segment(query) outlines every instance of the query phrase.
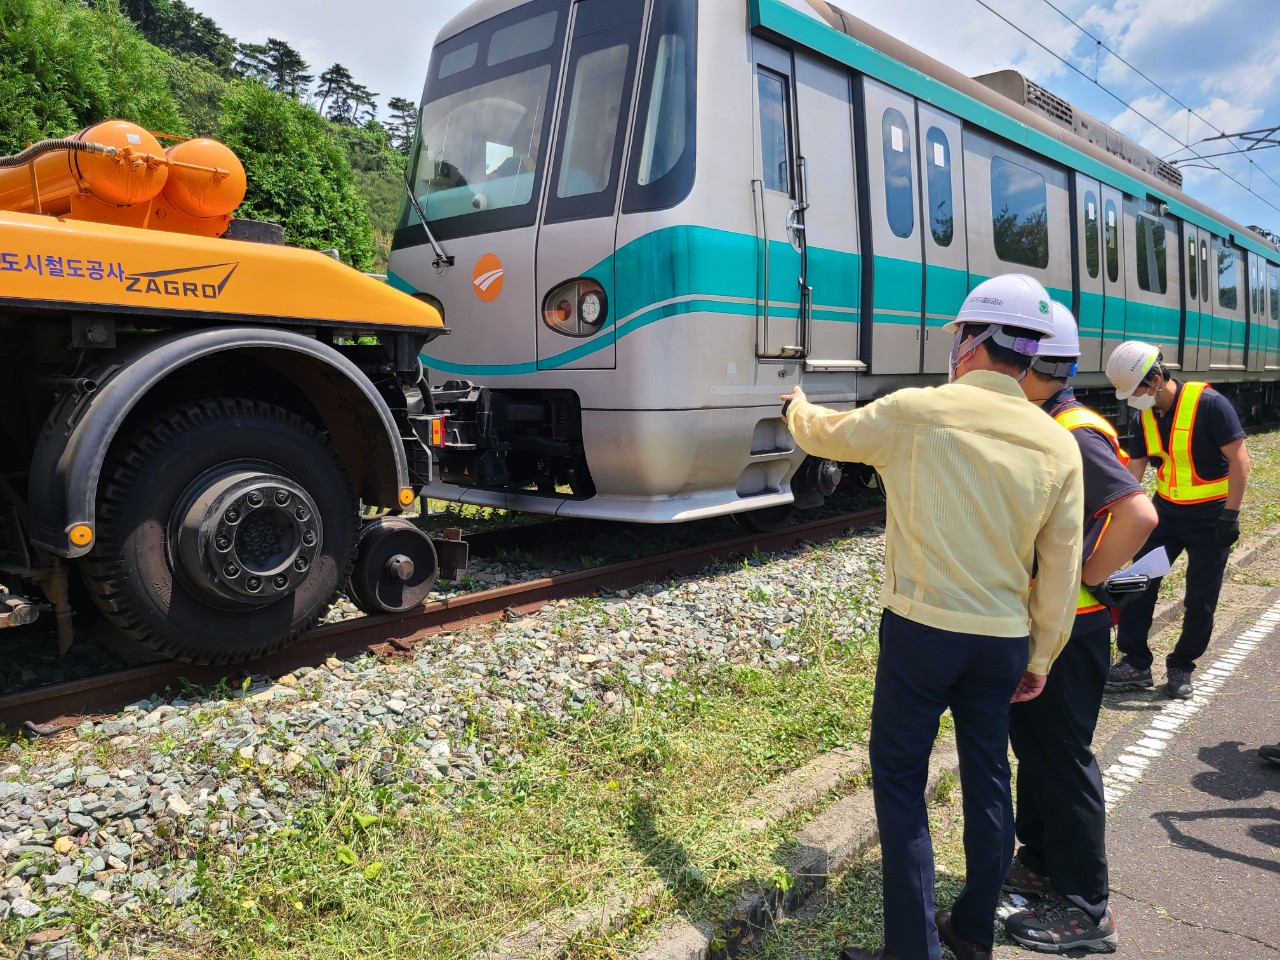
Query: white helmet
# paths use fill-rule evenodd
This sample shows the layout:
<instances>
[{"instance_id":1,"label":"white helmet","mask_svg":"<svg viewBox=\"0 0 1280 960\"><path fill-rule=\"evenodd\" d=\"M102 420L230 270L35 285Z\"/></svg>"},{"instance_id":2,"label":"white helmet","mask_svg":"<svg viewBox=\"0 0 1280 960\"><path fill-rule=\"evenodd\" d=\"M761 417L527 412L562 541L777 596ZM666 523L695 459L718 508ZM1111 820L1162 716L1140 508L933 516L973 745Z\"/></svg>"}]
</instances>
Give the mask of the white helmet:
<instances>
[{"instance_id":1,"label":"white helmet","mask_svg":"<svg viewBox=\"0 0 1280 960\"><path fill-rule=\"evenodd\" d=\"M1069 309L1054 300L1051 304L1053 327L1053 332L1039 341L1036 355L1031 368L1057 379L1067 379L1075 374L1077 367L1076 361L1080 354L1077 323Z\"/></svg>"},{"instance_id":2,"label":"white helmet","mask_svg":"<svg viewBox=\"0 0 1280 960\"><path fill-rule=\"evenodd\" d=\"M1053 334L1053 322L1049 296L1043 286L1033 278L1020 274L1007 274L992 278L980 284L968 295L954 320L945 325L944 329L955 330L962 324L1008 327L1048 336Z\"/></svg>"},{"instance_id":3,"label":"white helmet","mask_svg":"<svg viewBox=\"0 0 1280 960\"><path fill-rule=\"evenodd\" d=\"M1125 341L1116 347L1108 359L1106 367L1106 376L1115 388L1117 399L1128 399L1140 386L1154 365L1160 361L1161 355L1157 347L1141 341Z\"/></svg>"}]
</instances>

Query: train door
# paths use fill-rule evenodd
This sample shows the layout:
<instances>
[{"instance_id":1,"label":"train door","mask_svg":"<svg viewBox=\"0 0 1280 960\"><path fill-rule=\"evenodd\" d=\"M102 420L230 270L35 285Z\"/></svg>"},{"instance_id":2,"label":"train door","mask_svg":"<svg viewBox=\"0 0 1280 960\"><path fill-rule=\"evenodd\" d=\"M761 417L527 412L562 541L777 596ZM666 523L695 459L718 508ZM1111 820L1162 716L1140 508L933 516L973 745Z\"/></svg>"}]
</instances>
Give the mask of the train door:
<instances>
[{"instance_id":1,"label":"train door","mask_svg":"<svg viewBox=\"0 0 1280 960\"><path fill-rule=\"evenodd\" d=\"M1097 181L1075 173L1075 198L1077 230L1077 275L1079 279L1079 304L1076 312L1081 350L1078 369L1082 372L1101 371L1105 359L1102 352L1104 301L1104 273L1102 259L1102 206L1100 202L1101 190Z\"/></svg>"},{"instance_id":2,"label":"train door","mask_svg":"<svg viewBox=\"0 0 1280 960\"><path fill-rule=\"evenodd\" d=\"M947 373L952 337L940 328L954 318L969 291L969 271L961 123L956 118L922 102L918 106L918 126L919 160L922 173L920 187L922 236L924 253L923 322L923 373Z\"/></svg>"},{"instance_id":3,"label":"train door","mask_svg":"<svg viewBox=\"0 0 1280 960\"><path fill-rule=\"evenodd\" d=\"M799 163L793 97L796 82L789 52L755 37L753 45L755 59L756 161L753 189L758 246L757 261L757 355L761 358L800 358L805 354L804 329L808 292L805 278L807 182L805 164Z\"/></svg>"},{"instance_id":4,"label":"train door","mask_svg":"<svg viewBox=\"0 0 1280 960\"><path fill-rule=\"evenodd\" d=\"M609 369L615 366L617 318L608 315L608 303L615 284L613 257L621 162L631 103L644 7L643 0L581 0L573 5L572 39L553 145L553 157L537 241L536 265L538 368ZM605 297L584 297L598 283Z\"/></svg>"},{"instance_id":5,"label":"train door","mask_svg":"<svg viewBox=\"0 0 1280 960\"><path fill-rule=\"evenodd\" d=\"M1246 366L1251 371L1262 371L1268 336L1267 314L1268 310L1266 279L1266 263L1258 254L1250 252L1246 254L1249 265L1250 298L1249 303L1249 317L1246 336Z\"/></svg>"},{"instance_id":6,"label":"train door","mask_svg":"<svg viewBox=\"0 0 1280 960\"><path fill-rule=\"evenodd\" d=\"M800 284L808 289L804 291L806 367L811 370L865 369L860 360L861 261L858 255L858 230L850 76L846 70L797 52L795 63L796 109L799 133L801 182L810 206L804 211Z\"/></svg>"},{"instance_id":7,"label":"train door","mask_svg":"<svg viewBox=\"0 0 1280 960\"><path fill-rule=\"evenodd\" d=\"M1207 233L1184 221L1183 225L1184 293L1185 311L1184 315L1182 360L1183 370L1189 371L1207 369L1209 344L1208 336L1213 317L1208 307ZM1202 332L1205 338L1202 352L1201 342Z\"/></svg>"},{"instance_id":8,"label":"train door","mask_svg":"<svg viewBox=\"0 0 1280 960\"><path fill-rule=\"evenodd\" d=\"M1268 281L1268 334L1267 345L1263 360L1263 371L1280 371L1280 266L1267 265Z\"/></svg>"},{"instance_id":9,"label":"train door","mask_svg":"<svg viewBox=\"0 0 1280 960\"><path fill-rule=\"evenodd\" d=\"M1244 336L1246 324L1246 305L1248 293L1244 286L1247 281L1246 269L1241 252L1222 239L1214 236L1212 243L1212 256L1210 274L1214 281L1216 296L1211 304L1214 316L1211 326L1211 344L1209 370L1244 370Z\"/></svg>"},{"instance_id":10,"label":"train door","mask_svg":"<svg viewBox=\"0 0 1280 960\"><path fill-rule=\"evenodd\" d=\"M864 263L864 280L870 288L864 298L872 303L872 337L871 368L874 373L918 373L922 368L924 331L922 319L923 251L916 193L919 184L918 155L913 146L916 132L916 104L912 97L863 76L867 153L868 216L872 241L869 260Z\"/></svg>"},{"instance_id":11,"label":"train door","mask_svg":"<svg viewBox=\"0 0 1280 960\"><path fill-rule=\"evenodd\" d=\"M1125 338L1126 298L1126 278L1122 260L1124 248L1123 225L1123 196L1121 192L1103 183L1101 189L1102 270L1103 280L1102 359L1103 365L1111 353Z\"/></svg>"}]
</instances>

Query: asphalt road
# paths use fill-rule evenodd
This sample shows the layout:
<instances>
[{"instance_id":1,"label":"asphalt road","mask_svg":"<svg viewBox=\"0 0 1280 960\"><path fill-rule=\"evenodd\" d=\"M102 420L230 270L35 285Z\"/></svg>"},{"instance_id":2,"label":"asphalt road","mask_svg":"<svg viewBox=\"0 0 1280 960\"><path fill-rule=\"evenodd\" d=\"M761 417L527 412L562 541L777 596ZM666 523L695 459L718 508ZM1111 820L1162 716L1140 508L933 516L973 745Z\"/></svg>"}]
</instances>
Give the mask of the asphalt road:
<instances>
[{"instance_id":1,"label":"asphalt road","mask_svg":"<svg viewBox=\"0 0 1280 960\"><path fill-rule=\"evenodd\" d=\"M1197 696L1188 702L1171 701L1162 694L1163 652L1173 646L1180 619L1158 637L1154 690L1107 696L1095 745L1109 788L1108 849L1120 954L1144 960L1162 958L1233 960L1280 958L1280 768L1260 760L1255 752L1260 744L1280 742L1280 550L1274 546L1224 584L1212 645L1196 671ZM1000 960L1044 956L1002 944L994 952Z\"/></svg>"}]
</instances>

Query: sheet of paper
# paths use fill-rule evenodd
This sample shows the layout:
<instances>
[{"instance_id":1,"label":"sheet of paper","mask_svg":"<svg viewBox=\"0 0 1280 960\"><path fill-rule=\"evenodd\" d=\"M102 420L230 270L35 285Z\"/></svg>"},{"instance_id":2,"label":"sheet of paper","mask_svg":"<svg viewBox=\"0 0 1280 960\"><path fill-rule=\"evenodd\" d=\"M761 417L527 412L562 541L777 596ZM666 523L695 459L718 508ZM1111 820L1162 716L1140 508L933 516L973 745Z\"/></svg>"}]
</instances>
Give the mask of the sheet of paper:
<instances>
[{"instance_id":1,"label":"sheet of paper","mask_svg":"<svg viewBox=\"0 0 1280 960\"><path fill-rule=\"evenodd\" d=\"M1127 568L1119 571L1107 579L1144 575L1152 579L1164 576L1171 569L1166 549L1162 547L1157 547L1140 558Z\"/></svg>"}]
</instances>

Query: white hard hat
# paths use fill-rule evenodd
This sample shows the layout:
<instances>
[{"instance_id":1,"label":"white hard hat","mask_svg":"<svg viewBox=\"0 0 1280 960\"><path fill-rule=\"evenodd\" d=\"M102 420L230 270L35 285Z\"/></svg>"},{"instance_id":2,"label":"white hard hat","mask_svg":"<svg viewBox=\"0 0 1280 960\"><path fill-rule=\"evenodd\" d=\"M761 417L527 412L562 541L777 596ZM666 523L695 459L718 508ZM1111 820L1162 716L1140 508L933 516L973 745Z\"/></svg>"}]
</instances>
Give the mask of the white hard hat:
<instances>
[{"instance_id":1,"label":"white hard hat","mask_svg":"<svg viewBox=\"0 0 1280 960\"><path fill-rule=\"evenodd\" d=\"M1076 361L1080 354L1078 331L1076 321L1070 310L1056 301L1051 301L1053 330L1051 334L1041 339L1032 365L1034 369L1057 379L1067 379L1075 374L1077 367Z\"/></svg>"},{"instance_id":2,"label":"white hard hat","mask_svg":"<svg viewBox=\"0 0 1280 960\"><path fill-rule=\"evenodd\" d=\"M954 320L946 324L944 329L954 330L961 324L993 325L1009 327L1049 336L1053 333L1051 302L1047 292L1039 282L1028 276L1020 274L1007 274L992 278L980 284L968 295Z\"/></svg>"},{"instance_id":3,"label":"white hard hat","mask_svg":"<svg viewBox=\"0 0 1280 960\"><path fill-rule=\"evenodd\" d=\"M1125 341L1116 347L1108 359L1106 367L1106 376L1115 388L1117 399L1127 399L1137 390L1152 368L1160 360L1161 354L1157 347L1141 341Z\"/></svg>"}]
</instances>

